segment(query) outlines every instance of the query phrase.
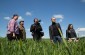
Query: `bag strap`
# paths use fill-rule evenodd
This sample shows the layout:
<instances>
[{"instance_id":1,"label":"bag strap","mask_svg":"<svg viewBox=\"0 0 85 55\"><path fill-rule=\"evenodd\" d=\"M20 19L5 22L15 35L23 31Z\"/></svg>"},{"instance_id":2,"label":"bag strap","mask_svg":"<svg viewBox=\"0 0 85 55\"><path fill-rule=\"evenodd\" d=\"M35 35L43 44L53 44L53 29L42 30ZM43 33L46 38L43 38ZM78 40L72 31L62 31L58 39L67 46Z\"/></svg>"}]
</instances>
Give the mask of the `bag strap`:
<instances>
[{"instance_id":1,"label":"bag strap","mask_svg":"<svg viewBox=\"0 0 85 55\"><path fill-rule=\"evenodd\" d=\"M56 28L60 34L59 29L59 23L56 23ZM53 29L52 25L50 26L52 31L52 36L53 34Z\"/></svg>"}]
</instances>

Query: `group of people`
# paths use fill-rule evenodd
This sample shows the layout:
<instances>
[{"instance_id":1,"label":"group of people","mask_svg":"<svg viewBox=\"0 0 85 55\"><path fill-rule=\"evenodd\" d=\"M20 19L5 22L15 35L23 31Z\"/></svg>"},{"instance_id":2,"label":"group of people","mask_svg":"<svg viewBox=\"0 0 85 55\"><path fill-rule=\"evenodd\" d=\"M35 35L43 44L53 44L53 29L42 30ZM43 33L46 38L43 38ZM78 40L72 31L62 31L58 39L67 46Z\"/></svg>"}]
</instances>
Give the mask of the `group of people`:
<instances>
[{"instance_id":1,"label":"group of people","mask_svg":"<svg viewBox=\"0 0 85 55\"><path fill-rule=\"evenodd\" d=\"M9 41L16 40L21 40L19 39L24 40L26 40L26 33L24 25L24 21L20 21L19 23L19 27L17 21L19 16L16 14L14 14L12 18L9 22L7 26L7 37ZM61 43L62 41L62 33L63 35L62 30L60 24L56 22L56 18L52 17L51 19L52 23L49 27L49 31L50 41L54 43L58 43L57 42ZM30 28L30 31L32 34L34 42L36 39L37 41L41 40L44 35L44 33L42 27L40 23L40 19L39 21L36 17L34 20L34 24L32 24ZM69 42L73 41L71 40L78 41L77 36L72 24L69 24L67 29L66 32L66 37Z\"/></svg>"},{"instance_id":2,"label":"group of people","mask_svg":"<svg viewBox=\"0 0 85 55\"><path fill-rule=\"evenodd\" d=\"M24 26L24 21L20 21L19 23L19 27L17 21L19 16L16 14L14 14L12 18L9 22L7 26L7 37L9 41L16 40L21 40L19 39L25 40L26 38L26 32Z\"/></svg>"}]
</instances>

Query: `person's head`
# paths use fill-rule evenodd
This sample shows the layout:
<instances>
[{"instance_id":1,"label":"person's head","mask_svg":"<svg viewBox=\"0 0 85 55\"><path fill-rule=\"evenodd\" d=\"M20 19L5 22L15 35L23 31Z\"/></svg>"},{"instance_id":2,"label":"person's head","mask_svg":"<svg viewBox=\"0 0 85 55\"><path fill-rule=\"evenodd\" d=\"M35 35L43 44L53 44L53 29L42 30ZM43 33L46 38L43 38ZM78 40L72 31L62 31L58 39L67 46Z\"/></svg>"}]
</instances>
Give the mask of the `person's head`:
<instances>
[{"instance_id":1,"label":"person's head","mask_svg":"<svg viewBox=\"0 0 85 55\"><path fill-rule=\"evenodd\" d=\"M12 18L12 19L17 20L18 20L18 17L20 17L16 14L14 14Z\"/></svg>"},{"instance_id":2,"label":"person's head","mask_svg":"<svg viewBox=\"0 0 85 55\"><path fill-rule=\"evenodd\" d=\"M34 23L38 23L39 20L36 18L34 19Z\"/></svg>"},{"instance_id":3,"label":"person's head","mask_svg":"<svg viewBox=\"0 0 85 55\"><path fill-rule=\"evenodd\" d=\"M52 22L56 22L56 18L52 17L51 20Z\"/></svg>"},{"instance_id":4,"label":"person's head","mask_svg":"<svg viewBox=\"0 0 85 55\"><path fill-rule=\"evenodd\" d=\"M24 25L24 21L20 21L19 23L20 25Z\"/></svg>"},{"instance_id":5,"label":"person's head","mask_svg":"<svg viewBox=\"0 0 85 55\"><path fill-rule=\"evenodd\" d=\"M68 30L73 29L73 25L71 24L68 25Z\"/></svg>"}]
</instances>

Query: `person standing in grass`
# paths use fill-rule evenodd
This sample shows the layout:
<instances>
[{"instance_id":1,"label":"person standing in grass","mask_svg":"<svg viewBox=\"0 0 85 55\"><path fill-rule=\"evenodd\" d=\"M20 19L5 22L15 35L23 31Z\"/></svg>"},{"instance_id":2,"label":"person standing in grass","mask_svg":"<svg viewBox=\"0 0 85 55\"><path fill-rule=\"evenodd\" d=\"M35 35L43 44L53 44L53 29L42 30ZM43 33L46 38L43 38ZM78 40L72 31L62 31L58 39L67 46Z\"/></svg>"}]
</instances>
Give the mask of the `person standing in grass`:
<instances>
[{"instance_id":1,"label":"person standing in grass","mask_svg":"<svg viewBox=\"0 0 85 55\"><path fill-rule=\"evenodd\" d=\"M51 19L52 23L49 27L49 31L50 39L52 43L57 43L57 42L61 43L62 41L61 35L58 29L60 29L61 33L62 32L61 27L59 23L56 23L56 18L52 17L54 18Z\"/></svg>"},{"instance_id":2,"label":"person standing in grass","mask_svg":"<svg viewBox=\"0 0 85 55\"><path fill-rule=\"evenodd\" d=\"M69 23L68 28L66 31L66 37L70 43L71 42L72 42L73 39L76 43L78 41L77 36L72 24L70 24Z\"/></svg>"},{"instance_id":3,"label":"person standing in grass","mask_svg":"<svg viewBox=\"0 0 85 55\"><path fill-rule=\"evenodd\" d=\"M9 41L18 39L19 35L19 29L17 21L19 16L16 14L14 14L12 18L9 22L7 28L7 37Z\"/></svg>"},{"instance_id":4,"label":"person standing in grass","mask_svg":"<svg viewBox=\"0 0 85 55\"><path fill-rule=\"evenodd\" d=\"M21 40L26 40L26 33L24 25L24 21L20 21L19 24L19 36Z\"/></svg>"},{"instance_id":5,"label":"person standing in grass","mask_svg":"<svg viewBox=\"0 0 85 55\"><path fill-rule=\"evenodd\" d=\"M32 32L33 39L34 41L37 40L37 41L41 40L41 39L44 34L42 31L41 33L42 29L40 22L36 17L34 20L34 24L32 24L30 28L30 32Z\"/></svg>"}]
</instances>

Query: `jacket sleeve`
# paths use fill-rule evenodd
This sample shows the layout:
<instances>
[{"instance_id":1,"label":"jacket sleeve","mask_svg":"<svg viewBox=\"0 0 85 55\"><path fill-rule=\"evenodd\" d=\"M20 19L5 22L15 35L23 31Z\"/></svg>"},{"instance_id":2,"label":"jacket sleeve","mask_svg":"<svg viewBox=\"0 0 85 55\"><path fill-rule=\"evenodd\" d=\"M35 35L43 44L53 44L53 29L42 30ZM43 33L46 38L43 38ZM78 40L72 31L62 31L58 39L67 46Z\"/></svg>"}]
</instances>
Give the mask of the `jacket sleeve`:
<instances>
[{"instance_id":1,"label":"jacket sleeve","mask_svg":"<svg viewBox=\"0 0 85 55\"><path fill-rule=\"evenodd\" d=\"M35 31L35 27L32 25L31 24L30 31L31 32Z\"/></svg>"},{"instance_id":2,"label":"jacket sleeve","mask_svg":"<svg viewBox=\"0 0 85 55\"><path fill-rule=\"evenodd\" d=\"M58 28L60 28L62 34L63 34L60 24L58 22Z\"/></svg>"},{"instance_id":3,"label":"jacket sleeve","mask_svg":"<svg viewBox=\"0 0 85 55\"><path fill-rule=\"evenodd\" d=\"M11 20L10 25L10 32L13 32L14 34L15 30L14 31L15 27L14 29L15 25L15 21L13 20Z\"/></svg>"},{"instance_id":4,"label":"jacket sleeve","mask_svg":"<svg viewBox=\"0 0 85 55\"><path fill-rule=\"evenodd\" d=\"M74 29L74 34L77 39L77 36L75 31Z\"/></svg>"},{"instance_id":5,"label":"jacket sleeve","mask_svg":"<svg viewBox=\"0 0 85 55\"><path fill-rule=\"evenodd\" d=\"M68 36L68 30L66 30L66 39L70 38Z\"/></svg>"},{"instance_id":6,"label":"jacket sleeve","mask_svg":"<svg viewBox=\"0 0 85 55\"><path fill-rule=\"evenodd\" d=\"M51 27L50 25L49 28L49 32L50 40L53 40L52 32Z\"/></svg>"}]
</instances>

